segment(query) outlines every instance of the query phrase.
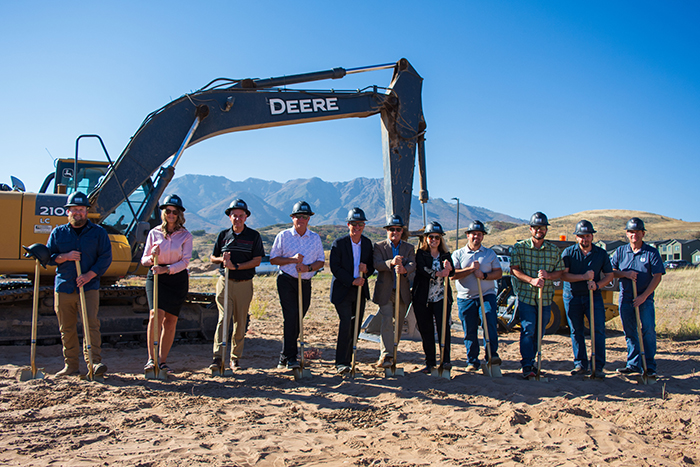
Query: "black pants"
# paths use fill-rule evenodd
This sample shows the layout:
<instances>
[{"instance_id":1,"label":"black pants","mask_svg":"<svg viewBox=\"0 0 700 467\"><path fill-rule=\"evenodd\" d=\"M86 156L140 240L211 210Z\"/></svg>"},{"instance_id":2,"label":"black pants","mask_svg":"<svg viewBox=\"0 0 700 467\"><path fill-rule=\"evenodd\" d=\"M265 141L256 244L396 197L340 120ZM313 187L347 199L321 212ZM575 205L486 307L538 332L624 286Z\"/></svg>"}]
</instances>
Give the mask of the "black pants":
<instances>
[{"instance_id":1,"label":"black pants","mask_svg":"<svg viewBox=\"0 0 700 467\"><path fill-rule=\"evenodd\" d=\"M297 339L299 335L298 283L298 279L286 274L279 274L277 278L277 283L278 293L283 314L284 325L281 358L288 361L297 359ZM311 280L302 280L303 315L305 316L309 308L311 297Z\"/></svg>"},{"instance_id":2,"label":"black pants","mask_svg":"<svg viewBox=\"0 0 700 467\"><path fill-rule=\"evenodd\" d=\"M342 302L335 305L336 310L339 317L339 325L336 352L336 365L345 365L350 366L352 360L353 336L355 324L355 316L357 304L357 287L353 287ZM364 314L365 303L366 299L362 297L360 303L360 308L359 323L362 323Z\"/></svg>"},{"instance_id":3,"label":"black pants","mask_svg":"<svg viewBox=\"0 0 700 467\"><path fill-rule=\"evenodd\" d=\"M443 302L442 300L438 302L430 302L426 304L419 304L413 301L413 308L421 337L424 351L426 356L426 365L431 366L436 366L435 333L435 323L437 326L438 339L441 339L442 330ZM450 349L451 337L448 316L448 322L446 326L444 354L444 363L450 363Z\"/></svg>"}]
</instances>

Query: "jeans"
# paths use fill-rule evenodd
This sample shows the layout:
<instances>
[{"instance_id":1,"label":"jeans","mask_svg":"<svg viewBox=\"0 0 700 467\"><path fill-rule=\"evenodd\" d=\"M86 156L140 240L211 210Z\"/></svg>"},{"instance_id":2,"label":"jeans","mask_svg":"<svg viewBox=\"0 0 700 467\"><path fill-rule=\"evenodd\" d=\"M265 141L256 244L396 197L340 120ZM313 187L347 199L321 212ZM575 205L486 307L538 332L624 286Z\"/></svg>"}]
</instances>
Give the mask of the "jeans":
<instances>
[{"instance_id":1,"label":"jeans","mask_svg":"<svg viewBox=\"0 0 700 467\"><path fill-rule=\"evenodd\" d=\"M639 371L643 370L641 358L641 352L637 328L636 315L635 310L631 301L621 301L619 309L620 314L626 339L628 353L626 366ZM645 353L647 370L656 372L656 364L655 360L656 346L655 317L655 309L653 300L647 299L639 308L642 331L642 335Z\"/></svg>"},{"instance_id":2,"label":"jeans","mask_svg":"<svg viewBox=\"0 0 700 467\"><path fill-rule=\"evenodd\" d=\"M479 353L478 328L482 321L479 313L480 307L479 298L471 299L457 298L459 317L462 323L464 334L464 342L466 347L468 364L472 364L479 368ZM490 344L491 357L496 358L498 354L497 312L496 299L494 294L488 294L484 297L484 308L488 329ZM484 338L484 350L487 359L486 342Z\"/></svg>"},{"instance_id":3,"label":"jeans","mask_svg":"<svg viewBox=\"0 0 700 467\"><path fill-rule=\"evenodd\" d=\"M567 319L571 332L571 338L574 361L574 366L588 370L589 364L589 360L587 354L584 333L584 317L588 317L590 323L590 305L589 295L575 296L568 294L563 296ZM605 308L602 295L598 290L593 295L595 326L595 366L596 372L601 371L605 364Z\"/></svg>"},{"instance_id":4,"label":"jeans","mask_svg":"<svg viewBox=\"0 0 700 467\"><path fill-rule=\"evenodd\" d=\"M537 326L537 306L530 305L520 301L518 303L518 311L521 320L520 351L522 359L521 364L523 368L531 368L536 367L537 344L538 340L535 333ZM550 319L550 313L551 305L542 306L542 329L540 329L540 336L543 336L546 325Z\"/></svg>"}]
</instances>

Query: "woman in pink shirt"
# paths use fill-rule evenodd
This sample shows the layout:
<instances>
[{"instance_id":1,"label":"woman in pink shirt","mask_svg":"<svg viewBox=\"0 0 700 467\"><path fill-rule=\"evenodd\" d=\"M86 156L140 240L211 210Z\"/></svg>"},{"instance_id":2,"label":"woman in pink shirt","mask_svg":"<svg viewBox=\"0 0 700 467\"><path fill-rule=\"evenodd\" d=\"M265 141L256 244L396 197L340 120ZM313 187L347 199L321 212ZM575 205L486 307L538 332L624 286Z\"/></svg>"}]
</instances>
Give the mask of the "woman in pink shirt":
<instances>
[{"instance_id":1,"label":"woman in pink shirt","mask_svg":"<svg viewBox=\"0 0 700 467\"><path fill-rule=\"evenodd\" d=\"M192 255L192 235L184 226L185 221L184 214L185 209L179 196L173 194L168 196L160 207L162 224L149 232L141 261L144 266L150 266L146 283L146 290L149 306L151 310L147 334L149 343L148 348L149 359L144 368L146 371L155 369L153 323L154 317L153 282L154 274L158 274L158 284L159 288L158 301L159 318L158 331L159 353L158 358L160 371L171 372L166 363L168 354L174 340L179 313L187 295L189 279L187 268ZM157 267L153 262L157 255Z\"/></svg>"}]
</instances>

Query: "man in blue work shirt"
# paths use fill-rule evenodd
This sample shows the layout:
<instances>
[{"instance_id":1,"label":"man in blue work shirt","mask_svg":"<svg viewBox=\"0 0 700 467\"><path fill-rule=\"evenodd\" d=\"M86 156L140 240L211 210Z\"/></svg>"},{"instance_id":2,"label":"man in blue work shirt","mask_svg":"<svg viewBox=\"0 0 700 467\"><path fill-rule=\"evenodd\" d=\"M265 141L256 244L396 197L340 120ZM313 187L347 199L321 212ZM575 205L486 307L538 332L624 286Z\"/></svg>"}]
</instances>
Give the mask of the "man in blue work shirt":
<instances>
[{"instance_id":1,"label":"man in blue work shirt","mask_svg":"<svg viewBox=\"0 0 700 467\"><path fill-rule=\"evenodd\" d=\"M589 362L585 345L584 330L584 316L588 316L590 323L590 295L589 290L593 291L593 298L595 329L595 371L601 375L605 362L605 307L600 289L608 284L613 278L613 273L609 258L605 250L593 244L593 235L596 231L591 223L586 220L581 220L576 226L574 233L577 243L566 248L562 254L564 265L564 272L561 278L565 281L563 295L566 314L571 333L572 348L574 356L574 367L570 374L575 375L587 374Z\"/></svg>"},{"instance_id":2,"label":"man in blue work shirt","mask_svg":"<svg viewBox=\"0 0 700 467\"><path fill-rule=\"evenodd\" d=\"M87 210L90 205L86 195L80 192L75 192L69 196L66 204L68 223L57 227L51 232L47 246L52 255L49 264L57 265L55 281L54 306L58 319L62 342L65 367L55 375L64 376L79 375L79 359L80 349L77 328L78 316L80 309L79 287L84 287L89 326L94 376L101 376L107 371L107 366L101 362L101 343L100 324L98 318L100 278L107 270L112 260L111 244L107 232L101 227L89 221L87 217ZM82 275L78 276L75 261L80 261ZM83 348L85 361L89 362L87 344Z\"/></svg>"},{"instance_id":3,"label":"man in blue work shirt","mask_svg":"<svg viewBox=\"0 0 700 467\"><path fill-rule=\"evenodd\" d=\"M658 250L643 242L645 231L644 223L641 219L634 217L627 222L626 229L626 234L630 243L619 247L613 254L611 261L615 277L620 278L619 310L626 339L628 353L626 366L617 370L621 374L627 375L643 372L643 365L641 359L641 351L637 327L635 307L639 308L643 342L645 353L647 376L656 378L656 364L655 360L656 346L654 291L661 281L665 269ZM634 298L632 286L635 280L638 296Z\"/></svg>"}]
</instances>

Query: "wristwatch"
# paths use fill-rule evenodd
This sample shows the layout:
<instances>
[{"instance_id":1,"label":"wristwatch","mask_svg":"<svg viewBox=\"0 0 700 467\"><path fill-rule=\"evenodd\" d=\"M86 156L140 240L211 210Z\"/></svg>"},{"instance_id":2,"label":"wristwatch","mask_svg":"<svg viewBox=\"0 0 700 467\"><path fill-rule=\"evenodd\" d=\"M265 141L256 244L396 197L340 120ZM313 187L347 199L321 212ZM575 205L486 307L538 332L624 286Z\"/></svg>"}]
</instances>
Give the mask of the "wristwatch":
<instances>
[{"instance_id":1,"label":"wristwatch","mask_svg":"<svg viewBox=\"0 0 700 467\"><path fill-rule=\"evenodd\" d=\"M312 272L312 266L310 263L308 266L308 272Z\"/></svg>"},{"instance_id":2,"label":"wristwatch","mask_svg":"<svg viewBox=\"0 0 700 467\"><path fill-rule=\"evenodd\" d=\"M487 280L487 276L488 274L487 272L483 272L483 280Z\"/></svg>"},{"instance_id":3,"label":"wristwatch","mask_svg":"<svg viewBox=\"0 0 700 467\"><path fill-rule=\"evenodd\" d=\"M237 270L239 269L239 264L237 263L235 264L234 265L234 269Z\"/></svg>"}]
</instances>

